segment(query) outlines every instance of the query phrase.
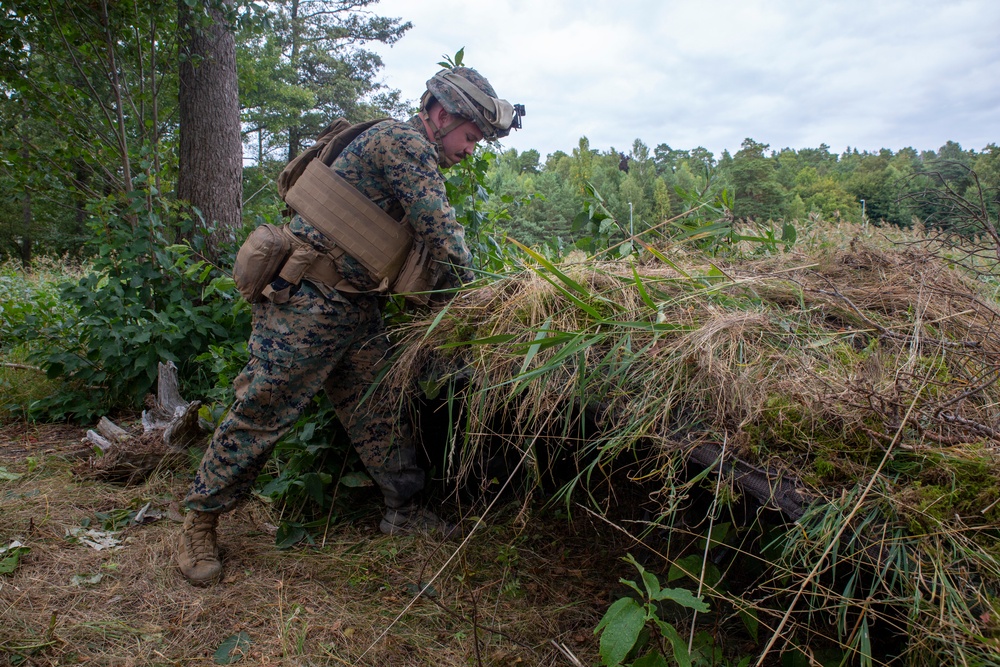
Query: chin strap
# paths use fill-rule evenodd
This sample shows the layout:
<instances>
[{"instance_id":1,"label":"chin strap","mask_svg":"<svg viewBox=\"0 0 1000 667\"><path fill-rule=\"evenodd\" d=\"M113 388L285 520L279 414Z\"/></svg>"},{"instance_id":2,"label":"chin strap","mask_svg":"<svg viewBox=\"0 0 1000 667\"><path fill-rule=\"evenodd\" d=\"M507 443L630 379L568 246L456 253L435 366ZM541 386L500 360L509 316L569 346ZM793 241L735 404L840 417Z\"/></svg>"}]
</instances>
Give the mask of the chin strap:
<instances>
[{"instance_id":1,"label":"chin strap","mask_svg":"<svg viewBox=\"0 0 1000 667\"><path fill-rule=\"evenodd\" d=\"M451 123L443 128L438 128L427 112L422 110L418 114L420 118L430 126L433 131L435 145L438 151L438 162L441 167L449 167L452 165L448 163L443 143L443 138L452 131L468 121L464 118L458 117Z\"/></svg>"}]
</instances>

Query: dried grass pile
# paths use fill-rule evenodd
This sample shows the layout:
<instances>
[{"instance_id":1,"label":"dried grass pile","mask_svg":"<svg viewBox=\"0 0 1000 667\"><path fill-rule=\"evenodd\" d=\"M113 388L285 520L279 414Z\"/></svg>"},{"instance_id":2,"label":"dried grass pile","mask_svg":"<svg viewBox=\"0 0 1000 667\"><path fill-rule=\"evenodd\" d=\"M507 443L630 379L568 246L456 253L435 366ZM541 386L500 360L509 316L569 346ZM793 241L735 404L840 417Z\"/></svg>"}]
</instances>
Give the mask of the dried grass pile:
<instances>
[{"instance_id":1,"label":"dried grass pile","mask_svg":"<svg viewBox=\"0 0 1000 667\"><path fill-rule=\"evenodd\" d=\"M754 580L727 586L727 573L705 589L726 609L754 614L776 645L824 639L870 664L872 651L920 665L938 660L996 665L1000 582L998 557L1000 405L1000 306L979 282L920 249L888 250L852 243L849 249L723 264L679 252L642 263L550 263L540 256L517 275L456 299L448 308L402 329L402 356L390 380L400 386L449 386L453 405L464 405L450 472L458 479L474 470L486 448L502 441L543 475L545 462L571 457L577 472L562 492L584 491L599 505L618 492L614 470L625 470L656 507L654 527L678 527L694 486L683 476L686 462L699 447L710 446L709 473L700 477L718 490L707 522L750 490L738 480L740 466L795 483L800 511L766 498L798 522L775 538L751 537L748 521L728 563L759 559ZM671 537L669 561L682 555L680 541Z\"/></svg>"}]
</instances>

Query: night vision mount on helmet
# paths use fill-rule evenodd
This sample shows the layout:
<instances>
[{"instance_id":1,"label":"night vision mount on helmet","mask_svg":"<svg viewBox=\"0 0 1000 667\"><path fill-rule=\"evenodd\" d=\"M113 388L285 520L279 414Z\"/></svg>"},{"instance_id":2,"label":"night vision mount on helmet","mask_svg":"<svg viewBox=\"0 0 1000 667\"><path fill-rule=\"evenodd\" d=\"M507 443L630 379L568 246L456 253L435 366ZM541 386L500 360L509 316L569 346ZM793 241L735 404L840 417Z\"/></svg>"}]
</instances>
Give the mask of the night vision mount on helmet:
<instances>
[{"instance_id":1,"label":"night vision mount on helmet","mask_svg":"<svg viewBox=\"0 0 1000 667\"><path fill-rule=\"evenodd\" d=\"M511 129L521 129L521 119L525 114L524 104L513 104L497 97L496 93L485 77L472 68L457 67L439 71L427 83L427 90L421 100L421 111L425 113L431 99L437 100L448 113L459 118L445 128L434 128L438 140L466 121L472 121L482 131L484 139L491 141L507 136Z\"/></svg>"}]
</instances>

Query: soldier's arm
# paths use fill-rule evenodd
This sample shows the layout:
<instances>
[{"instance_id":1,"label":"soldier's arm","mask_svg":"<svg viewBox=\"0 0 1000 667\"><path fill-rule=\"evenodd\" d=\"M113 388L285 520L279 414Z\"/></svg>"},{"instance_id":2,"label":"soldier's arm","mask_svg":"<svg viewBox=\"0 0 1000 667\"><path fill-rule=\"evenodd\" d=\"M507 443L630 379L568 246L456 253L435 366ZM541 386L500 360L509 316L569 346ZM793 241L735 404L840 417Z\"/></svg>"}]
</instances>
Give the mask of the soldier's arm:
<instances>
[{"instance_id":1,"label":"soldier's arm","mask_svg":"<svg viewBox=\"0 0 1000 667\"><path fill-rule=\"evenodd\" d=\"M474 275L469 269L472 264L472 258L465 241L464 228L457 222L454 210L447 199L444 181L437 165L436 157L426 144L411 137L398 137L390 150L380 151L383 158L383 172L396 198L404 208L418 238L428 249L433 259L445 265L445 287L456 287L473 279Z\"/></svg>"}]
</instances>

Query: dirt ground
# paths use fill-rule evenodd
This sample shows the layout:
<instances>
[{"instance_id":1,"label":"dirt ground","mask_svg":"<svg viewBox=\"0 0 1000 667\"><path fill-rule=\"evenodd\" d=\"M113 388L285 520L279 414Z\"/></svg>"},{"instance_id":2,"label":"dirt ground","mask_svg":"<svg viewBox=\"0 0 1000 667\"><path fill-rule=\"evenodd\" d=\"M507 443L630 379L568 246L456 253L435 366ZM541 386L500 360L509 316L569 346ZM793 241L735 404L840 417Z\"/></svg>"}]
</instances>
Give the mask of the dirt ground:
<instances>
[{"instance_id":1,"label":"dirt ground","mask_svg":"<svg viewBox=\"0 0 1000 667\"><path fill-rule=\"evenodd\" d=\"M12 665L203 665L222 664L257 665L560 665L599 664L594 627L620 589L617 578L630 575L620 558L628 546L608 535L595 539L598 527L578 515L572 523L551 513L533 512L529 522L515 503L494 511L464 547L417 537L386 537L377 532L378 504L372 497L358 499L367 509L361 521L330 527L324 543L281 551L274 547L276 517L268 504L254 498L220 522L225 572L222 584L206 589L192 588L180 577L172 558L179 527L173 510L190 482L189 474L158 473L141 485L126 487L99 484L74 475L71 468L79 462L83 429L15 424L0 428L0 548L17 541L28 548L12 573L0 575L0 659ZM414 594L441 569L427 595ZM129 520L146 505L147 524ZM235 651L220 650L228 638Z\"/></svg>"}]
</instances>

